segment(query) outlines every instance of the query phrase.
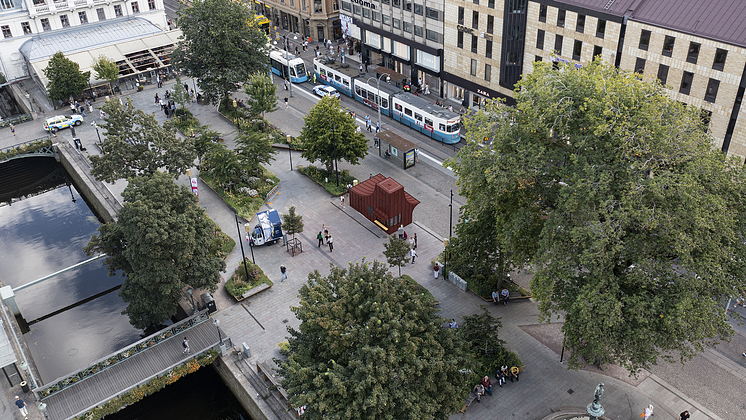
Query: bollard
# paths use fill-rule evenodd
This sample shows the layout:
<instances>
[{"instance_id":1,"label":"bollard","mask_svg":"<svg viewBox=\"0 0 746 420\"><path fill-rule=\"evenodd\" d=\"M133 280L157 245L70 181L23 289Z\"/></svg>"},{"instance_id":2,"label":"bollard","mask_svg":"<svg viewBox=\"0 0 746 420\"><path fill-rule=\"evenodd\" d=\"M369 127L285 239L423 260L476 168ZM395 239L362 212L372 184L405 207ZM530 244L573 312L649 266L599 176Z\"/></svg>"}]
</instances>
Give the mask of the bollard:
<instances>
[{"instance_id":1,"label":"bollard","mask_svg":"<svg viewBox=\"0 0 746 420\"><path fill-rule=\"evenodd\" d=\"M249 346L246 344L248 343L243 342L242 345L243 353L246 358L251 358L251 352Z\"/></svg>"}]
</instances>

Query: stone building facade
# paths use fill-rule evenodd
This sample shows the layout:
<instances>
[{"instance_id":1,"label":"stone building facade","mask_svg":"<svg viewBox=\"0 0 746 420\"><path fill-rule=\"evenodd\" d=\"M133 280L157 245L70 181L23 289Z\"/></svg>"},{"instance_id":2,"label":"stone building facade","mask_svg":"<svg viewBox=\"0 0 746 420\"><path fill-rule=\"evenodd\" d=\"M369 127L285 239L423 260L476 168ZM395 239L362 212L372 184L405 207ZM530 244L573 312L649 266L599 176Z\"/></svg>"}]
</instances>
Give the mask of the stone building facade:
<instances>
[{"instance_id":1,"label":"stone building facade","mask_svg":"<svg viewBox=\"0 0 746 420\"><path fill-rule=\"evenodd\" d=\"M331 39L336 40L342 37L341 23L339 17L340 0L270 0L258 1L254 0L254 11L265 16L271 21L272 28L278 28L300 34L306 39L311 38L312 41L320 41ZM273 30L270 36L274 36Z\"/></svg>"}]
</instances>

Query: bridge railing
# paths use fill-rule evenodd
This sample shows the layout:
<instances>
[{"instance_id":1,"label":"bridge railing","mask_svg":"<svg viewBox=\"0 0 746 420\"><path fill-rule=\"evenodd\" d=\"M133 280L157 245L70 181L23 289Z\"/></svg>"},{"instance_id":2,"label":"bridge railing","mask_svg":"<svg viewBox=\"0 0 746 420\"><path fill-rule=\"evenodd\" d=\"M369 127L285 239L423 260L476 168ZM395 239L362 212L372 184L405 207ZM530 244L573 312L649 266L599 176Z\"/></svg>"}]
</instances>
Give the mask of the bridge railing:
<instances>
[{"instance_id":1,"label":"bridge railing","mask_svg":"<svg viewBox=\"0 0 746 420\"><path fill-rule=\"evenodd\" d=\"M112 354L100 359L89 366L72 373L64 377L59 378L53 382L33 390L38 395L41 401L59 392L125 361L130 357L142 352L167 340L180 333L209 320L209 316L207 310L203 310L195 315L143 339Z\"/></svg>"},{"instance_id":2,"label":"bridge railing","mask_svg":"<svg viewBox=\"0 0 746 420\"><path fill-rule=\"evenodd\" d=\"M0 161L7 155L14 155L18 153L25 153L31 151L32 148L27 146L38 144L39 147L44 147L46 141L50 145L52 144L51 139L47 136L43 137L16 144L5 148L0 148Z\"/></svg>"}]
</instances>

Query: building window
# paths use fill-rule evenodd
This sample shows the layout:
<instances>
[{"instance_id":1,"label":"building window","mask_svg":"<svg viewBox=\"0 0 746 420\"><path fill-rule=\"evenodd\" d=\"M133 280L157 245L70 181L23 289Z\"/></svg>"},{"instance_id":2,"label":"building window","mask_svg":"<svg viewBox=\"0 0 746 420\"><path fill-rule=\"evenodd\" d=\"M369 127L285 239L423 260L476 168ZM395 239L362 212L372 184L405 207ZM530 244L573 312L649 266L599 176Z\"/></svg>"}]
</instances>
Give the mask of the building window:
<instances>
[{"instance_id":1,"label":"building window","mask_svg":"<svg viewBox=\"0 0 746 420\"><path fill-rule=\"evenodd\" d=\"M362 11L362 10L361 6L357 5L353 5L353 13L356 15L361 15Z\"/></svg>"},{"instance_id":2,"label":"building window","mask_svg":"<svg viewBox=\"0 0 746 420\"><path fill-rule=\"evenodd\" d=\"M459 7L458 10L458 24L463 25L464 23L465 10L463 7Z\"/></svg>"},{"instance_id":3,"label":"building window","mask_svg":"<svg viewBox=\"0 0 746 420\"><path fill-rule=\"evenodd\" d=\"M412 10L412 2L410 1L406 1L405 0L403 9L406 11L411 12Z\"/></svg>"},{"instance_id":4,"label":"building window","mask_svg":"<svg viewBox=\"0 0 746 420\"><path fill-rule=\"evenodd\" d=\"M492 54L493 42L494 41L488 40L486 42L486 47L485 56L488 58L492 58Z\"/></svg>"},{"instance_id":5,"label":"building window","mask_svg":"<svg viewBox=\"0 0 746 420\"><path fill-rule=\"evenodd\" d=\"M488 0L488 8L490 8L494 9L495 7L495 0Z\"/></svg>"},{"instance_id":6,"label":"building window","mask_svg":"<svg viewBox=\"0 0 746 420\"><path fill-rule=\"evenodd\" d=\"M403 28L404 32L412 33L412 23L408 22L403 22Z\"/></svg>"},{"instance_id":7,"label":"building window","mask_svg":"<svg viewBox=\"0 0 746 420\"><path fill-rule=\"evenodd\" d=\"M51 30L51 26L48 18L42 18L41 21L43 31L49 31Z\"/></svg>"},{"instance_id":8,"label":"building window","mask_svg":"<svg viewBox=\"0 0 746 420\"><path fill-rule=\"evenodd\" d=\"M471 74L472 76L476 76L477 74L477 62L475 59L471 59Z\"/></svg>"},{"instance_id":9,"label":"building window","mask_svg":"<svg viewBox=\"0 0 746 420\"><path fill-rule=\"evenodd\" d=\"M155 0L148 0L148 4L149 10L155 10L156 8L156 4Z\"/></svg>"},{"instance_id":10,"label":"building window","mask_svg":"<svg viewBox=\"0 0 746 420\"><path fill-rule=\"evenodd\" d=\"M418 15L423 15L423 5L415 3L414 6L414 13Z\"/></svg>"},{"instance_id":11,"label":"building window","mask_svg":"<svg viewBox=\"0 0 746 420\"><path fill-rule=\"evenodd\" d=\"M383 14L385 15L382 15L382 20L383 24L388 25L392 24L391 23L391 17L387 15Z\"/></svg>"},{"instance_id":12,"label":"building window","mask_svg":"<svg viewBox=\"0 0 746 420\"><path fill-rule=\"evenodd\" d=\"M537 55L538 56L535 56L534 62L542 62L543 60L543 58L542 57Z\"/></svg>"},{"instance_id":13,"label":"building window","mask_svg":"<svg viewBox=\"0 0 746 420\"><path fill-rule=\"evenodd\" d=\"M649 46L651 34L651 32L647 30L642 30L639 45L639 49L647 51Z\"/></svg>"},{"instance_id":14,"label":"building window","mask_svg":"<svg viewBox=\"0 0 746 420\"><path fill-rule=\"evenodd\" d=\"M690 63L696 64L698 59L699 51L700 53L701 44L693 42L690 42L690 44L688 52L686 61Z\"/></svg>"},{"instance_id":15,"label":"building window","mask_svg":"<svg viewBox=\"0 0 746 420\"><path fill-rule=\"evenodd\" d=\"M123 12L122 7L121 5L114 5L115 17L121 17L123 16Z\"/></svg>"},{"instance_id":16,"label":"building window","mask_svg":"<svg viewBox=\"0 0 746 420\"><path fill-rule=\"evenodd\" d=\"M371 10L367 8L363 8L362 10L362 14L364 18L370 18L370 14Z\"/></svg>"},{"instance_id":17,"label":"building window","mask_svg":"<svg viewBox=\"0 0 746 420\"><path fill-rule=\"evenodd\" d=\"M339 4L338 0L334 0L332 3L333 9L333 11L338 11L339 9Z\"/></svg>"},{"instance_id":18,"label":"building window","mask_svg":"<svg viewBox=\"0 0 746 420\"><path fill-rule=\"evenodd\" d=\"M667 81L668 72L670 67L665 65L661 64L660 63L657 75L657 79L661 82L662 85L665 85Z\"/></svg>"},{"instance_id":19,"label":"building window","mask_svg":"<svg viewBox=\"0 0 746 420\"><path fill-rule=\"evenodd\" d=\"M423 29L421 26L415 25L414 28L414 32L415 36L423 37Z\"/></svg>"},{"instance_id":20,"label":"building window","mask_svg":"<svg viewBox=\"0 0 746 420\"><path fill-rule=\"evenodd\" d=\"M379 12L373 11L372 12L372 20L377 22L380 21L381 16Z\"/></svg>"},{"instance_id":21,"label":"building window","mask_svg":"<svg viewBox=\"0 0 746 420\"><path fill-rule=\"evenodd\" d=\"M584 28L586 17L586 16L582 14L578 14L577 20L576 31L580 33L584 33Z\"/></svg>"},{"instance_id":22,"label":"building window","mask_svg":"<svg viewBox=\"0 0 746 420\"><path fill-rule=\"evenodd\" d=\"M557 55L561 55L562 53L563 36L559 35L555 35L555 42L554 49Z\"/></svg>"},{"instance_id":23,"label":"building window","mask_svg":"<svg viewBox=\"0 0 746 420\"><path fill-rule=\"evenodd\" d=\"M351 12L352 10L352 8L351 3L345 2L343 0L342 5L342 10L345 11Z\"/></svg>"},{"instance_id":24,"label":"building window","mask_svg":"<svg viewBox=\"0 0 746 420\"><path fill-rule=\"evenodd\" d=\"M597 57L602 55L603 49L601 46L594 46L593 54L593 58L595 61L596 57Z\"/></svg>"},{"instance_id":25,"label":"building window","mask_svg":"<svg viewBox=\"0 0 746 420\"><path fill-rule=\"evenodd\" d=\"M635 70L634 70L636 73L643 74L644 72L646 62L646 60L642 58L638 58L636 59Z\"/></svg>"},{"instance_id":26,"label":"building window","mask_svg":"<svg viewBox=\"0 0 746 420\"><path fill-rule=\"evenodd\" d=\"M547 14L547 5L542 4L540 5L539 16L539 21L542 22L546 22Z\"/></svg>"},{"instance_id":27,"label":"building window","mask_svg":"<svg viewBox=\"0 0 746 420\"><path fill-rule=\"evenodd\" d=\"M302 0L301 3L301 7L303 11L306 11L307 9L306 0ZM388 4L388 0L384 0L385 4Z\"/></svg>"},{"instance_id":28,"label":"building window","mask_svg":"<svg viewBox=\"0 0 746 420\"><path fill-rule=\"evenodd\" d=\"M399 8L401 5L401 1L399 0L393 0L393 6Z\"/></svg>"},{"instance_id":29,"label":"building window","mask_svg":"<svg viewBox=\"0 0 746 420\"><path fill-rule=\"evenodd\" d=\"M459 48L463 48L464 33L460 31L458 31L457 38L457 47Z\"/></svg>"},{"instance_id":30,"label":"building window","mask_svg":"<svg viewBox=\"0 0 746 420\"><path fill-rule=\"evenodd\" d=\"M473 0L473 4L478 5L479 5L479 0Z\"/></svg>"},{"instance_id":31,"label":"building window","mask_svg":"<svg viewBox=\"0 0 746 420\"><path fill-rule=\"evenodd\" d=\"M439 16L440 14L439 10L431 8L427 7L429 8L426 8L426 15L427 17L432 19L439 20Z\"/></svg>"},{"instance_id":32,"label":"building window","mask_svg":"<svg viewBox=\"0 0 746 420\"><path fill-rule=\"evenodd\" d=\"M543 50L544 46L544 42L545 32L544 30L538 30L537 37L536 48L540 50Z\"/></svg>"},{"instance_id":33,"label":"building window","mask_svg":"<svg viewBox=\"0 0 746 420\"><path fill-rule=\"evenodd\" d=\"M67 15L61 15L60 18L61 23L63 28L70 27L70 24L69 19Z\"/></svg>"},{"instance_id":34,"label":"building window","mask_svg":"<svg viewBox=\"0 0 746 420\"><path fill-rule=\"evenodd\" d=\"M106 20L105 12L104 8L98 8L97 10L96 8L97 16L99 21L103 21Z\"/></svg>"},{"instance_id":35,"label":"building window","mask_svg":"<svg viewBox=\"0 0 746 420\"><path fill-rule=\"evenodd\" d=\"M494 16L490 15L488 15L487 18L487 33L492 34L493 34L494 30Z\"/></svg>"},{"instance_id":36,"label":"building window","mask_svg":"<svg viewBox=\"0 0 746 420\"><path fill-rule=\"evenodd\" d=\"M578 40L574 40L573 55L573 60L579 61L581 56L582 48L582 41Z\"/></svg>"},{"instance_id":37,"label":"building window","mask_svg":"<svg viewBox=\"0 0 746 420\"><path fill-rule=\"evenodd\" d=\"M715 79L710 78L708 84L704 99L708 102L713 103L716 101L720 81Z\"/></svg>"},{"instance_id":38,"label":"building window","mask_svg":"<svg viewBox=\"0 0 746 420\"><path fill-rule=\"evenodd\" d=\"M4 10L16 8L15 7L13 0L2 0L0 3L1 6Z\"/></svg>"},{"instance_id":39,"label":"building window","mask_svg":"<svg viewBox=\"0 0 746 420\"><path fill-rule=\"evenodd\" d=\"M558 12L557 25L559 27L563 27L565 26L566 14L566 10L562 9L561 8Z\"/></svg>"},{"instance_id":40,"label":"building window","mask_svg":"<svg viewBox=\"0 0 746 420\"><path fill-rule=\"evenodd\" d=\"M139 7L139 6L138 2L132 2L132 4L131 5L133 14L137 14L140 12Z\"/></svg>"},{"instance_id":41,"label":"building window","mask_svg":"<svg viewBox=\"0 0 746 420\"><path fill-rule=\"evenodd\" d=\"M29 22L22 22L21 26L22 26L23 31L24 35L28 35L33 33L32 32Z\"/></svg>"},{"instance_id":42,"label":"building window","mask_svg":"<svg viewBox=\"0 0 746 420\"><path fill-rule=\"evenodd\" d=\"M606 25L606 20L603 20L599 19L598 21L596 33L596 37L601 38L603 39L605 35Z\"/></svg>"},{"instance_id":43,"label":"building window","mask_svg":"<svg viewBox=\"0 0 746 420\"><path fill-rule=\"evenodd\" d=\"M477 53L478 42L478 38L476 35L472 35L471 50L472 53Z\"/></svg>"},{"instance_id":44,"label":"building window","mask_svg":"<svg viewBox=\"0 0 746 420\"><path fill-rule=\"evenodd\" d=\"M716 70L722 71L723 70L727 55L727 50L725 50L718 48L716 51L714 61L712 68Z\"/></svg>"},{"instance_id":45,"label":"building window","mask_svg":"<svg viewBox=\"0 0 746 420\"><path fill-rule=\"evenodd\" d=\"M81 11L83 12L78 12L79 18L81 24L86 24L88 23L88 19L85 11Z\"/></svg>"},{"instance_id":46,"label":"building window","mask_svg":"<svg viewBox=\"0 0 746 420\"><path fill-rule=\"evenodd\" d=\"M692 83L694 74L690 72L685 71L682 78L679 92L686 95L689 95L691 88Z\"/></svg>"},{"instance_id":47,"label":"building window","mask_svg":"<svg viewBox=\"0 0 746 420\"><path fill-rule=\"evenodd\" d=\"M666 56L671 57L675 42L675 38L670 36L665 36L662 52L662 55Z\"/></svg>"},{"instance_id":48,"label":"building window","mask_svg":"<svg viewBox=\"0 0 746 420\"><path fill-rule=\"evenodd\" d=\"M439 36L438 32L431 30L427 29L429 30L426 30L426 37L428 40L438 42L439 40Z\"/></svg>"},{"instance_id":49,"label":"building window","mask_svg":"<svg viewBox=\"0 0 746 420\"><path fill-rule=\"evenodd\" d=\"M491 65L487 64L485 64L485 73L484 80L489 82L490 80L491 82Z\"/></svg>"},{"instance_id":50,"label":"building window","mask_svg":"<svg viewBox=\"0 0 746 420\"><path fill-rule=\"evenodd\" d=\"M399 19L393 18L392 21L392 26L396 29L400 29L401 25L401 21Z\"/></svg>"},{"instance_id":51,"label":"building window","mask_svg":"<svg viewBox=\"0 0 746 420\"><path fill-rule=\"evenodd\" d=\"M478 29L479 24L479 12L477 11L473 11L472 24L472 28L474 29Z\"/></svg>"},{"instance_id":52,"label":"building window","mask_svg":"<svg viewBox=\"0 0 746 420\"><path fill-rule=\"evenodd\" d=\"M9 25L2 25L4 26L0 26L4 38L12 38L12 34Z\"/></svg>"}]
</instances>

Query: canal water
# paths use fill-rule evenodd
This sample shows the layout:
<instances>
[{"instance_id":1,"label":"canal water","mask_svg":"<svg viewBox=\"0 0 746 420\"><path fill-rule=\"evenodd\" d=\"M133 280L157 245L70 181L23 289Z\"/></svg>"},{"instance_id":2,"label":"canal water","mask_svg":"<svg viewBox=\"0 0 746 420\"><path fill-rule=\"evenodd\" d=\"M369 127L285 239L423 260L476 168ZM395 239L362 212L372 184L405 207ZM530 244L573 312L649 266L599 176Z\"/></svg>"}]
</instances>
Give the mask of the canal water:
<instances>
[{"instance_id":1,"label":"canal water","mask_svg":"<svg viewBox=\"0 0 746 420\"><path fill-rule=\"evenodd\" d=\"M74 186L65 177L64 169L52 158L24 158L0 165L0 230L0 281L15 288L88 259L82 250L101 223ZM134 328L121 312L126 306L116 290L104 293L122 284L123 278L119 276L109 277L102 259L16 292L16 301L25 320L31 324L25 338L35 364L44 383L78 370L101 358L141 339L143 331ZM164 407L171 413L186 407L184 414L177 417L140 414L125 418L148 419L170 418L211 420L234 418L221 414L217 417L201 413L198 399L185 390L170 399L163 400L164 390L138 404L155 404ZM220 380L211 368L202 368L200 379L193 375L179 381L202 394L215 387ZM248 417L235 402L226 400L224 395L221 404ZM37 187L24 190L24 178ZM20 195L8 200L9 191L19 191ZM85 303L75 304L98 294L103 295ZM232 398L231 393L226 390L221 393ZM70 306L60 313L45 317ZM63 177L47 175L63 173ZM203 378L211 373L214 378Z\"/></svg>"}]
</instances>

